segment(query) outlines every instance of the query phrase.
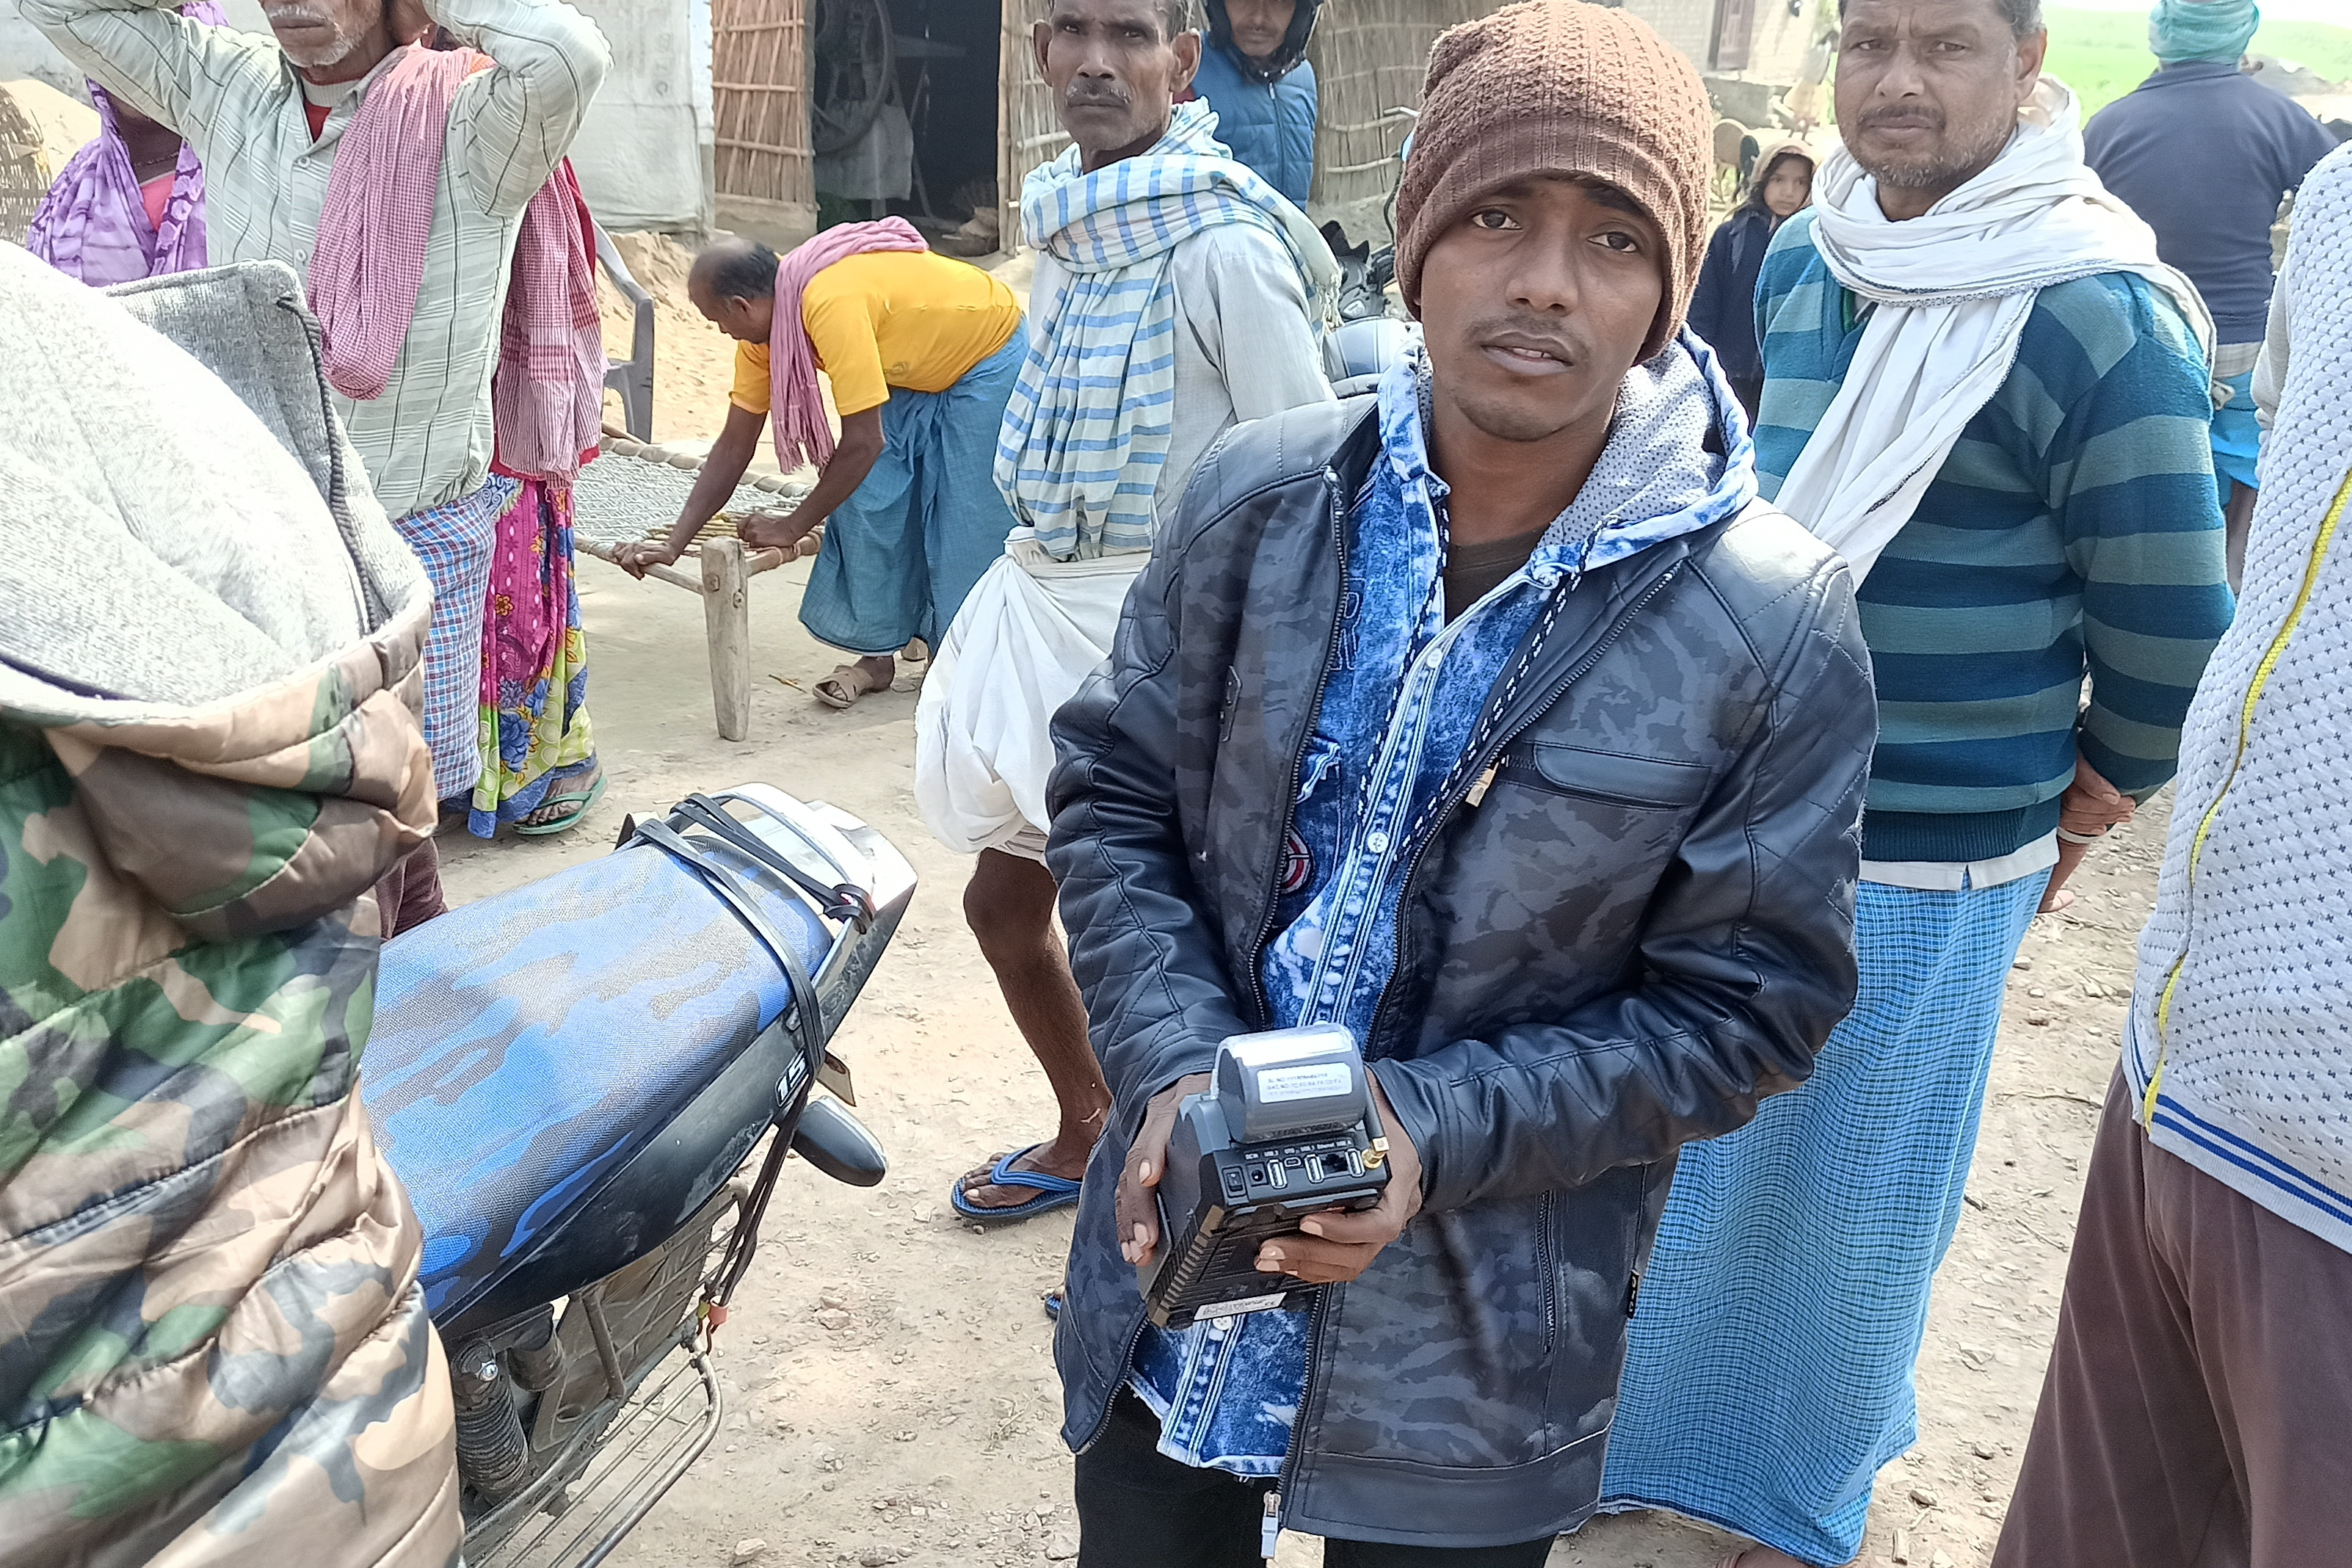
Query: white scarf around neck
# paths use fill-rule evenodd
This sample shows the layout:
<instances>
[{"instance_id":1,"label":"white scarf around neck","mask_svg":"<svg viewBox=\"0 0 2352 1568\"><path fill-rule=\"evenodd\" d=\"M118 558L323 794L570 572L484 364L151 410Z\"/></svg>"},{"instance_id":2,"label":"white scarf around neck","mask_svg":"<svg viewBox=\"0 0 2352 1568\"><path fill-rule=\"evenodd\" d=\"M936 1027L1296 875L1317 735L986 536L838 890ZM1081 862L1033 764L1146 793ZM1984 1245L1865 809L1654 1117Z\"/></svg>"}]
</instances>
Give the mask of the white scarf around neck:
<instances>
[{"instance_id":1,"label":"white scarf around neck","mask_svg":"<svg viewBox=\"0 0 2352 1568\"><path fill-rule=\"evenodd\" d=\"M2021 115L2017 132L1991 165L1915 219L1892 222L1880 210L1876 183L1842 145L1826 161L1816 183L1813 243L1837 281L1874 306L1838 392L1779 490L1775 503L1845 556L1858 583L1906 523L1969 422L2006 381L2039 289L2110 271L2137 274L2170 298L2185 315L2210 368L2215 339L2210 313L2189 279L2158 260L2153 230L2107 190L2084 163L2076 95L2046 75Z\"/></svg>"}]
</instances>

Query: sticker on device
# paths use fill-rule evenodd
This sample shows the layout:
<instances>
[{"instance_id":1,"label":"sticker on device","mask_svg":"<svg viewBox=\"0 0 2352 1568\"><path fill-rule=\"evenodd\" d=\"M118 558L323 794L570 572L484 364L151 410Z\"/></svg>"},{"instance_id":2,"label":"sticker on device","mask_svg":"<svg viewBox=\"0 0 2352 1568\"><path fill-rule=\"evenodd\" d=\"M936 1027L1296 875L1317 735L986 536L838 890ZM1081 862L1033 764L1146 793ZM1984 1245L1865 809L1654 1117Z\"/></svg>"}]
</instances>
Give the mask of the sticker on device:
<instances>
[{"instance_id":1,"label":"sticker on device","mask_svg":"<svg viewBox=\"0 0 2352 1568\"><path fill-rule=\"evenodd\" d=\"M1257 1079L1261 1102L1275 1103L1348 1094L1351 1085L1350 1070L1346 1063L1328 1063L1268 1069L1260 1072Z\"/></svg>"}]
</instances>

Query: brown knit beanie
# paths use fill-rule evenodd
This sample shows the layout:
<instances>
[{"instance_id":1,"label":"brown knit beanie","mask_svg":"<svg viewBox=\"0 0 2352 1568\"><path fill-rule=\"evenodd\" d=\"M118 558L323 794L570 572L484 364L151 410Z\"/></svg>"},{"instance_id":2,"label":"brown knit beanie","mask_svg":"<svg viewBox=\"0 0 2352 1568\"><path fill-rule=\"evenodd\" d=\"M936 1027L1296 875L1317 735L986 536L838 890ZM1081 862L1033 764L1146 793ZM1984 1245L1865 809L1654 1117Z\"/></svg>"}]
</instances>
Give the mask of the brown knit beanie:
<instances>
[{"instance_id":1,"label":"brown knit beanie","mask_svg":"<svg viewBox=\"0 0 2352 1568\"><path fill-rule=\"evenodd\" d=\"M1656 223L1665 240L1664 285L1660 310L1641 355L1646 361L1671 342L1682 324L1704 257L1713 111L1696 68L1643 21L1624 11L1571 0L1528 0L1446 31L1433 45L1419 121L1398 195L1396 272L1404 301L1418 315L1421 272L1429 249L1481 196L1511 181L1535 173L1587 176L1622 190Z\"/></svg>"}]
</instances>

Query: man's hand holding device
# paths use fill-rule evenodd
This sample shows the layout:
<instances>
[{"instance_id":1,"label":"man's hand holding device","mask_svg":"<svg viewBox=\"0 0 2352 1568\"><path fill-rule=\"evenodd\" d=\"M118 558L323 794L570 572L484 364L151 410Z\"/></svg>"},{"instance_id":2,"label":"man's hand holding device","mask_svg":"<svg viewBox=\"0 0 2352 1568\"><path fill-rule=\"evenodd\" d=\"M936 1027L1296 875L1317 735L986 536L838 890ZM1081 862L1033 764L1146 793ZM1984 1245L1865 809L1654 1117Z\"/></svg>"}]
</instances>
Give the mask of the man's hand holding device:
<instances>
[{"instance_id":1,"label":"man's hand holding device","mask_svg":"<svg viewBox=\"0 0 2352 1568\"><path fill-rule=\"evenodd\" d=\"M1198 1316L1224 1316L1276 1306L1296 1288L1352 1280L1401 1233L1422 1204L1418 1154L1346 1031L1332 1025L1232 1037L1222 1044L1214 1073L1189 1075L1154 1098L1131 1149L1118 1194L1117 1216L1125 1258L1138 1267L1156 1322L1179 1327Z\"/></svg>"}]
</instances>

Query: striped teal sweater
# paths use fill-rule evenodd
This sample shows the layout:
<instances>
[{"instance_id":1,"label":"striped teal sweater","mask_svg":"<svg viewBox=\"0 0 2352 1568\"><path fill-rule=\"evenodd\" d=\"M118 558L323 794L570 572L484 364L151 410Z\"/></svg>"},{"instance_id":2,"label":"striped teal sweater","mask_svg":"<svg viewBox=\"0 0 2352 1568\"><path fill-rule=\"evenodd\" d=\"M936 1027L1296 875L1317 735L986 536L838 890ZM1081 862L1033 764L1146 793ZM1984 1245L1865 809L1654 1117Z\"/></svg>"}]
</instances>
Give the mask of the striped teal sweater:
<instances>
[{"instance_id":1,"label":"striped teal sweater","mask_svg":"<svg viewBox=\"0 0 2352 1568\"><path fill-rule=\"evenodd\" d=\"M2144 799L2173 774L2180 725L2206 659L2231 619L2221 514L2210 458L2208 377L2179 311L2136 276L2110 273L2043 289L2031 314L2009 379L1970 423L1908 523L1889 544L1858 593L1862 626L1874 658L1881 725L1867 795L1864 849L1866 859L1950 862L2003 856L2050 833L2080 751L2114 784ZM1756 442L1764 495L1775 495L1851 363L1868 309L1833 279L1811 242L1811 215L1800 215L1776 236L1759 279L1757 307L1766 376ZM2085 672L2093 701L2077 720Z\"/></svg>"}]
</instances>

